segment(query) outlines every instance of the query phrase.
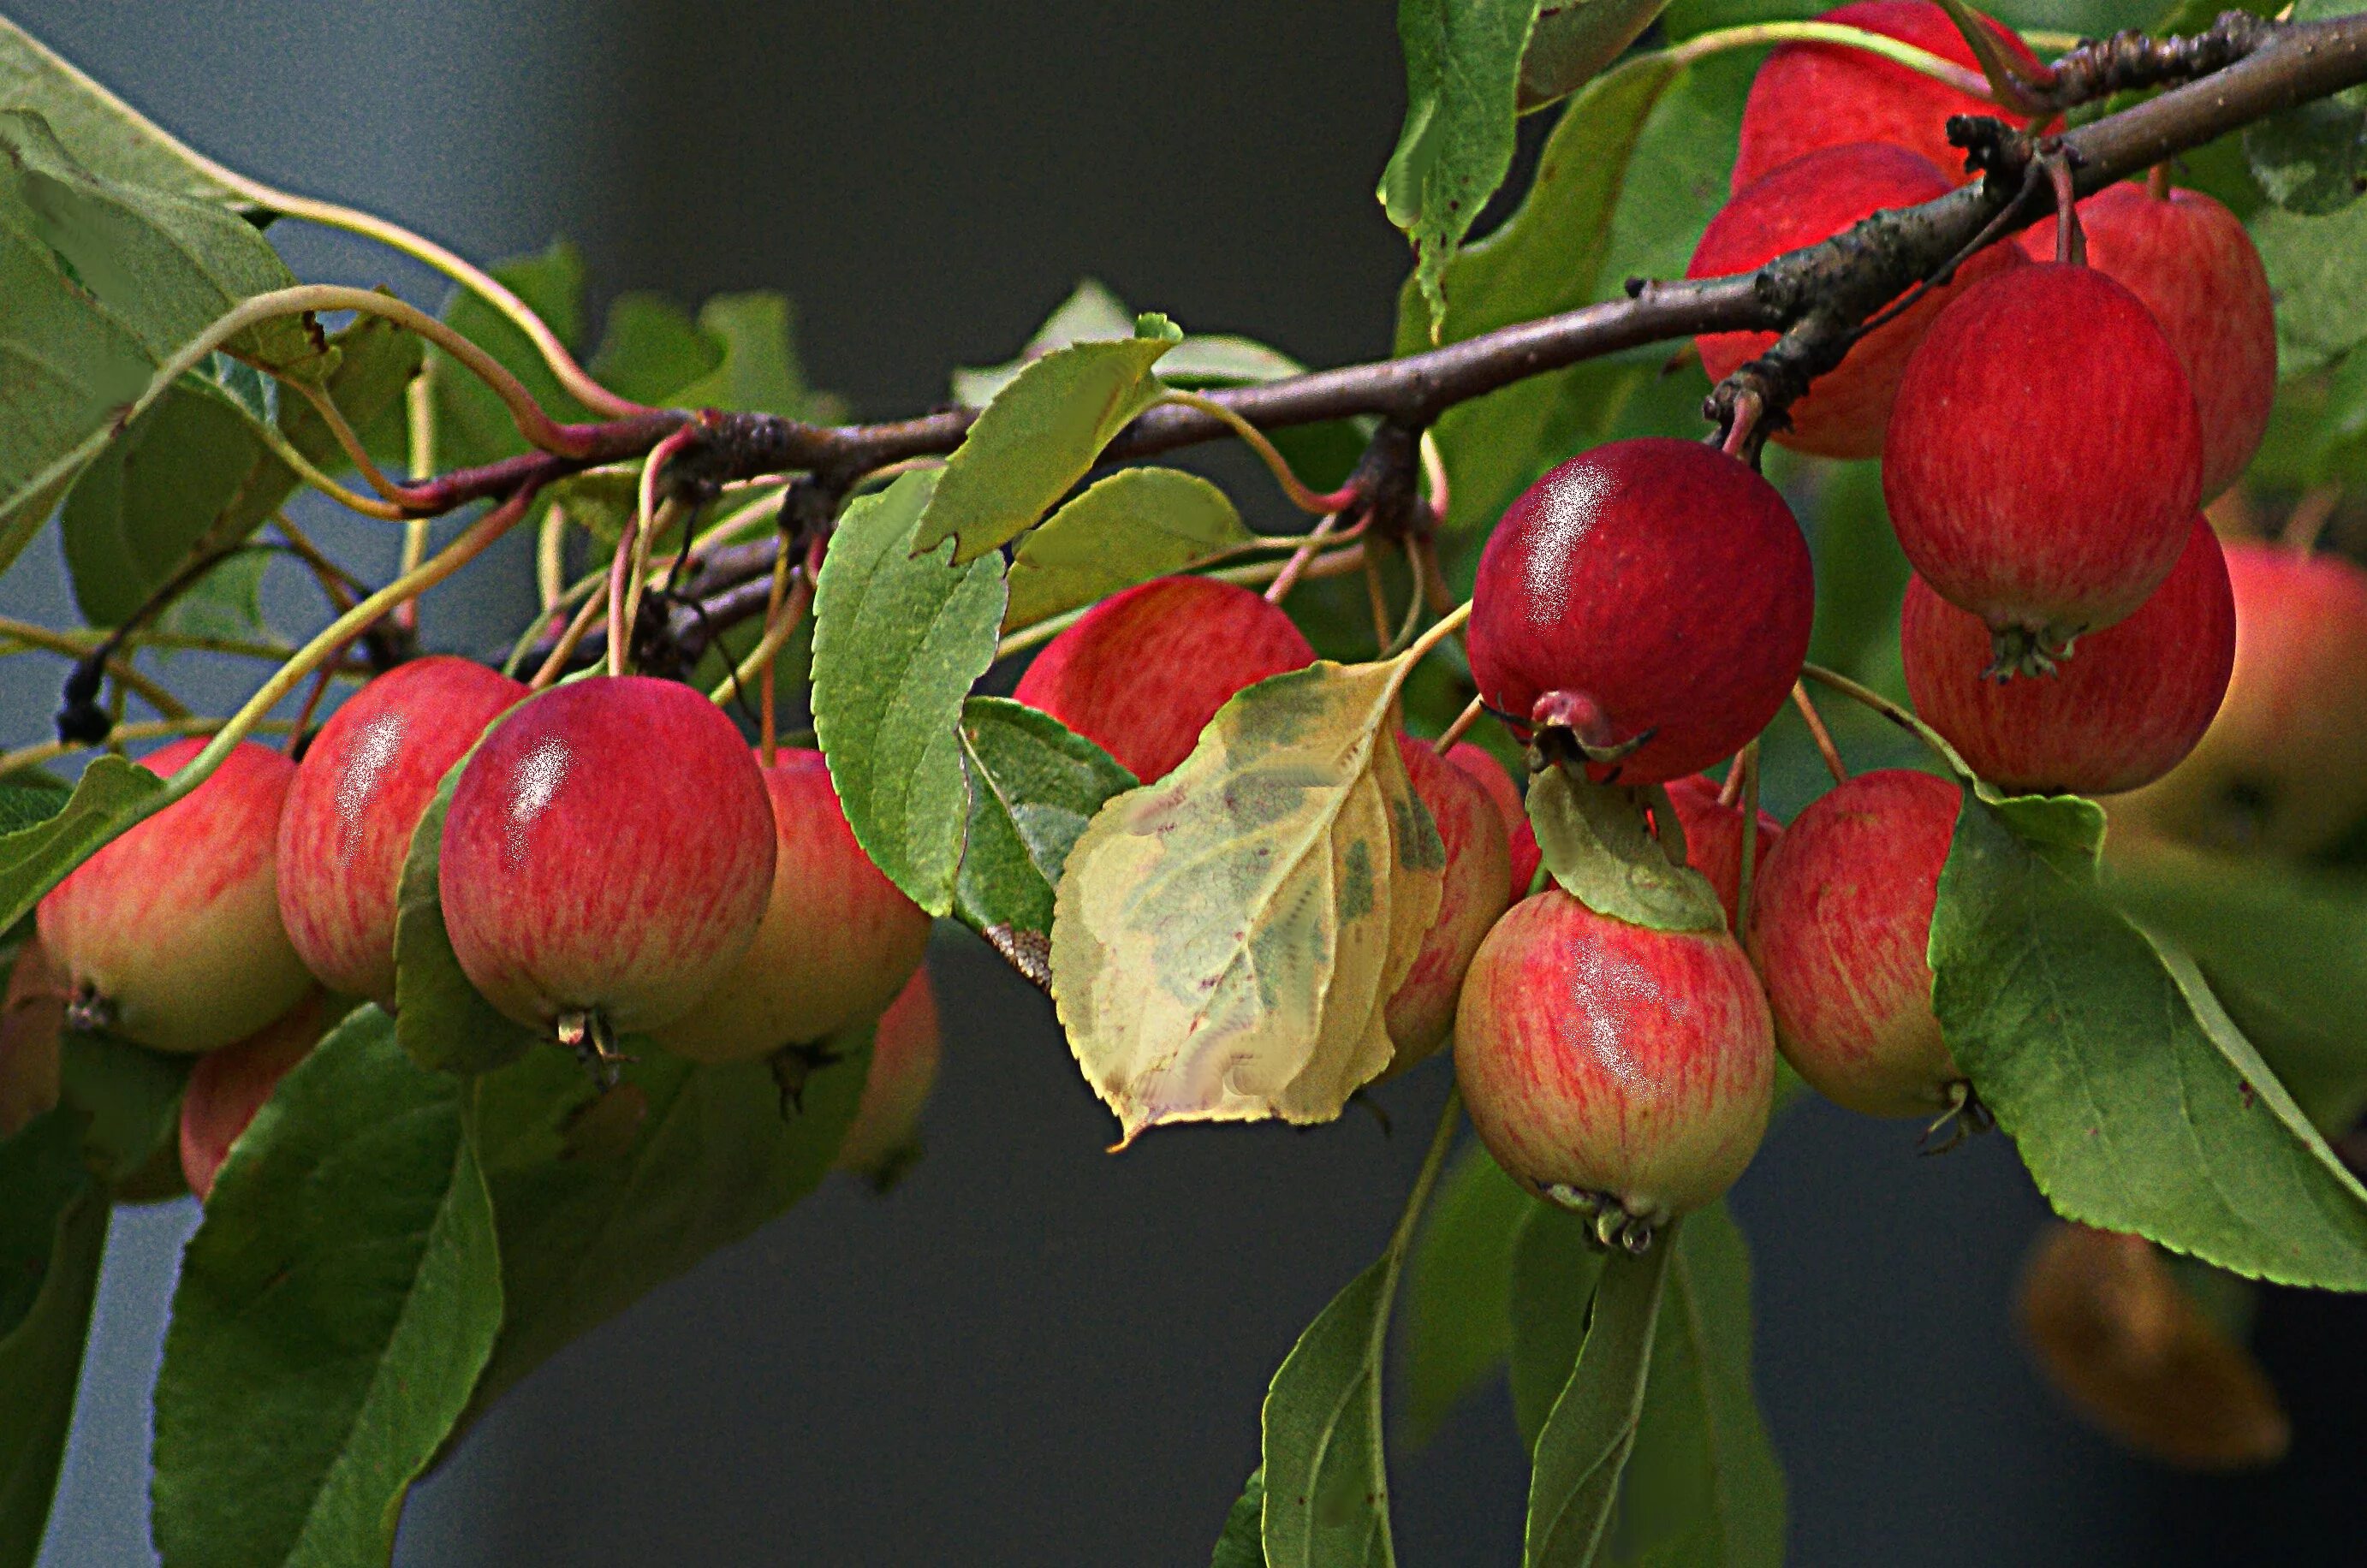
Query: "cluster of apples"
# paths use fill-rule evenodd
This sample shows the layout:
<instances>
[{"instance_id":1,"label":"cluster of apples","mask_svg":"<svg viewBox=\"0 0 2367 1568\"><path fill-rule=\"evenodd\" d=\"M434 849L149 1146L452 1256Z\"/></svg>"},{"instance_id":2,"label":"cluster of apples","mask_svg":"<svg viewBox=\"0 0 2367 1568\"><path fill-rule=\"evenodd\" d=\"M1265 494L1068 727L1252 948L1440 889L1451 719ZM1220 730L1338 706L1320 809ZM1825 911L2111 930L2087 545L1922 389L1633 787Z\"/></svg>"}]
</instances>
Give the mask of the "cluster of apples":
<instances>
[{"instance_id":1,"label":"cluster of apples","mask_svg":"<svg viewBox=\"0 0 2367 1568\"><path fill-rule=\"evenodd\" d=\"M764 767L728 718L687 685L640 677L588 677L538 694L481 664L441 655L406 663L369 682L328 720L298 761L253 741L240 744L196 790L104 847L43 898L20 972L34 964L67 998L67 1021L164 1052L202 1053L183 1103L182 1157L188 1186L204 1197L228 1148L288 1070L357 998L397 1008L396 923L402 866L449 770L460 767L440 832L436 887L452 950L472 986L513 1021L597 1050L631 1032L701 1064L757 1059L878 1018L871 1075L841 1164L873 1171L907 1144L936 1066L935 1014L922 961L931 922L855 844L819 752L788 749ZM167 777L205 744L191 739L159 749L144 765Z\"/></svg>"},{"instance_id":2,"label":"cluster of apples","mask_svg":"<svg viewBox=\"0 0 2367 1568\"><path fill-rule=\"evenodd\" d=\"M1871 1115L1935 1117L1967 1108L1970 1095L1932 1013L1928 934L1962 796L1946 778L1891 770L1848 779L1784 828L1762 815L1750 908L1737 909L1743 808L1698 774L1763 729L1798 677L1815 601L1807 552L1783 496L1740 462L1701 444L1640 439L1601 447L1549 473L1509 510L1481 557L1468 637L1481 698L1524 736L1559 733L1567 758L1600 781L1666 786L1686 853L1718 886L1730 930L1655 931L1598 914L1555 886L1525 898L1490 931L1470 967L1456 1030L1456 1068L1478 1131L1503 1168L1541 1194L1591 1213L1603 1240L1642 1246L1655 1225L1720 1194L1755 1154L1769 1111L1777 1054L1831 1100ZM1917 709L1985 777L2014 792L2113 794L2162 781L2214 727L2236 658L2238 606L2228 561L2199 506L2237 478L2260 443L2275 386L2275 329L2264 271L2239 221L2208 197L2117 186L2079 204L2087 247L2058 261L2053 224L1985 252L1867 334L1797 403L1775 440L1819 457L1880 459L1891 521L1915 572L1901 617L1902 659ZM1751 85L1730 198L1699 243L1693 276L1742 273L1873 215L1946 194L1944 120L1989 107L1887 61L1834 45L1775 50ZM1823 19L1889 35L1969 66L1972 53L1939 6L1918 0L1868 0ZM2271 599L2271 577L2359 575L2339 563L2246 548L2234 564ZM1772 344L1772 334L1727 333L1697 342L1707 373L1720 378ZM1535 844L1515 836L1515 876L1536 865Z\"/></svg>"}]
</instances>

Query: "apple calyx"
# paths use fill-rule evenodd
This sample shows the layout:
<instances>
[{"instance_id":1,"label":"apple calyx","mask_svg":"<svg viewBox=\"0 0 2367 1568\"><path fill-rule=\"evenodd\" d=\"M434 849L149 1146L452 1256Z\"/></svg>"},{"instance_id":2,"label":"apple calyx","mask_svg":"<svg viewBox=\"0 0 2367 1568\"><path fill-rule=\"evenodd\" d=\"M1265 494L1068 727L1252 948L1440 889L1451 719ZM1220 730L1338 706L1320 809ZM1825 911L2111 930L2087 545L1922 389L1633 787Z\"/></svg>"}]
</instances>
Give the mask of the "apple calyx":
<instances>
[{"instance_id":1,"label":"apple calyx","mask_svg":"<svg viewBox=\"0 0 2367 1568\"><path fill-rule=\"evenodd\" d=\"M1589 1238L1596 1247L1607 1250L1615 1247L1635 1257L1648 1253L1659 1231L1673 1216L1663 1212L1634 1213L1611 1193L1580 1189L1566 1183L1548 1183L1542 1191L1552 1203L1590 1220Z\"/></svg>"},{"instance_id":2,"label":"apple calyx","mask_svg":"<svg viewBox=\"0 0 2367 1568\"><path fill-rule=\"evenodd\" d=\"M2054 676L2058 662L2072 656L2077 637L2087 630L2086 626L2067 629L2052 626L2034 628L2020 626L1991 628L1992 662L1983 671L1983 678L2003 683L2018 675L2028 677Z\"/></svg>"},{"instance_id":3,"label":"apple calyx","mask_svg":"<svg viewBox=\"0 0 2367 1568\"><path fill-rule=\"evenodd\" d=\"M1533 732L1531 772L1540 772L1558 760L1553 753L1566 750L1598 766L1614 767L1653 739L1659 727L1649 727L1623 741L1611 740L1611 721L1598 702L1583 693L1550 690L1541 693L1532 706L1530 720Z\"/></svg>"},{"instance_id":4,"label":"apple calyx","mask_svg":"<svg viewBox=\"0 0 2367 1568\"><path fill-rule=\"evenodd\" d=\"M617 1049L617 1034L605 1014L598 1008L564 1010L553 1021L553 1035L558 1044L573 1052L583 1067L595 1077L603 1092L617 1086L622 1067L638 1059Z\"/></svg>"}]
</instances>

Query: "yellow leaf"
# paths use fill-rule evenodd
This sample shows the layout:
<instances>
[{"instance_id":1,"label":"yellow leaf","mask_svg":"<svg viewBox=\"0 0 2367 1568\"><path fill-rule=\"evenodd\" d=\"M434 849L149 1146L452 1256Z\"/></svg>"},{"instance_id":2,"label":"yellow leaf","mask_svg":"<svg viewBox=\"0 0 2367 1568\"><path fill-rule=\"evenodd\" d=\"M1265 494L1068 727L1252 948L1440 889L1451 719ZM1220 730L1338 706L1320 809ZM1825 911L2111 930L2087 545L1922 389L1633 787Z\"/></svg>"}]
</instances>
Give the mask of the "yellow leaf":
<instances>
[{"instance_id":1,"label":"yellow leaf","mask_svg":"<svg viewBox=\"0 0 2367 1568\"><path fill-rule=\"evenodd\" d=\"M1051 964L1058 1010L1084 1076L1121 1120L1123 1146L1149 1126L1180 1121L1283 1119L1300 1123L1335 1119L1349 1096L1392 1059L1383 1007L1410 969L1440 903L1445 854L1434 825L1413 792L1393 739L1398 694L1408 666L1403 660L1353 667L1324 662L1259 683L1233 698L1203 732L1195 752L1171 775L1106 802L1070 852L1056 900Z\"/></svg>"}]
</instances>

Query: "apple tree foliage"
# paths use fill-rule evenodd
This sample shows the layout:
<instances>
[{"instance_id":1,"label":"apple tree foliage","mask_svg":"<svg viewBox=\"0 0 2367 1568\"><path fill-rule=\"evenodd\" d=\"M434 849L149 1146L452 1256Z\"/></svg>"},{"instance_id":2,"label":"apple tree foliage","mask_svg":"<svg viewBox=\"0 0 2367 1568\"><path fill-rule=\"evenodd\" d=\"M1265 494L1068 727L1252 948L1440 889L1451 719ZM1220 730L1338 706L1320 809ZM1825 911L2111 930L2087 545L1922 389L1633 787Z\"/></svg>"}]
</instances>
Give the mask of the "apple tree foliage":
<instances>
[{"instance_id":1,"label":"apple tree foliage","mask_svg":"<svg viewBox=\"0 0 2367 1568\"><path fill-rule=\"evenodd\" d=\"M1376 634L1358 583L1312 571L1292 605L1324 660L1242 694L1174 775L1148 787L1059 721L973 689L987 671L1114 592L1164 573L1276 562L1303 540L1260 536L1206 479L1126 456L1128 427L1183 395L1285 384L1306 368L1266 345L1138 313L1088 280L1009 365L955 372L953 400L979 412L946 457L860 487L833 519L804 632L784 648L859 843L917 904L971 927L1053 996L1081 1067L1130 1138L1162 1122L1262 1117L1328 1122L1390 1055L1380 1013L1439 907L1441 840L1387 735L1399 716L1435 733L1469 694L1453 643ZM440 804L415 836L402 887L400 1017L361 1005L288 1075L230 1155L183 1265L156 1398L153 1537L169 1568L385 1562L407 1489L504 1390L590 1326L796 1203L828 1170L865 1077L867 1031L839 1040L791 1099L764 1064L697 1067L643 1045L609 1090L493 1011L459 975L435 894ZM255 536L301 486L356 481L357 452L391 474L527 460L537 446L462 344L563 424L609 418L551 358L590 342L574 253L557 245L454 294L435 341L369 308L252 308L299 285L272 246L270 221L317 215L191 152L4 20L0 28L0 568L54 526L85 626L16 645L79 653L121 627L120 660L205 638L289 659L256 613ZM2367 846L2313 863L2098 870L2101 815L2086 801L2008 799L1969 776L1930 942L1937 1011L1955 1055L2058 1213L2149 1240L2244 1282L2367 1291L2367 1194L2327 1145L2367 1108ZM1743 1237L1718 1204L1640 1258L1595 1251L1580 1221L1525 1198L1448 1115L1398 1228L1276 1369L1258 1425L1263 1458L1213 1549L1233 1568L1389 1563L1389 1439L1419 1441L1485 1380L1505 1375L1534 1466L1524 1546L1530 1563L1772 1564L1784 1551L1784 1481L1752 1395L1750 1272ZM1809 14L1798 0L1400 0L1409 109L1377 196L1410 245L1394 346L1403 355L1623 297L1629 277L1676 277L1727 186L1744 89L1770 39L1749 28ZM38 1551L63 1448L111 1205L175 1195L174 1131L187 1061L84 1032L64 1041L57 1100L0 1144L0 1568ZM2275 286L2282 385L2251 483L2282 492L2367 480L2367 88L2351 87L2233 130L2180 165L2248 223ZM1452 496L1437 537L1445 592L1459 599L1489 525L1518 491L1575 450L1628 434L1700 435L1703 373L1659 344L1522 377L1445 410L1433 433ZM617 299L583 362L597 384L637 404L835 419L798 369L785 300L743 293L686 311L655 296ZM1769 454L1818 555L1817 661L1897 694L1893 626L1904 578L1872 467ZM63 744L9 752L0 782L0 927L19 942L44 891L181 787L101 754L68 786L45 771ZM606 554L640 525L642 444L624 459L555 471L523 515ZM1301 491L1349 483L1378 425L1354 413L1271 433ZM775 479L725 502L706 547L761 543L798 494ZM1816 754L1788 717L1766 737L1765 788L1786 807L1815 793ZM196 718L138 669L113 674L125 723L187 733ZM1867 765L1929 759L1873 714L1838 709L1840 741ZM723 688L763 629L743 620L702 647L687 676ZM1556 818L1556 856L1620 884L1619 849ZM2190 32L2210 19L2192 5L2145 22ZM1535 173L1506 189L1531 115ZM2297 20L2336 17L2343 0L2302 0Z\"/></svg>"}]
</instances>

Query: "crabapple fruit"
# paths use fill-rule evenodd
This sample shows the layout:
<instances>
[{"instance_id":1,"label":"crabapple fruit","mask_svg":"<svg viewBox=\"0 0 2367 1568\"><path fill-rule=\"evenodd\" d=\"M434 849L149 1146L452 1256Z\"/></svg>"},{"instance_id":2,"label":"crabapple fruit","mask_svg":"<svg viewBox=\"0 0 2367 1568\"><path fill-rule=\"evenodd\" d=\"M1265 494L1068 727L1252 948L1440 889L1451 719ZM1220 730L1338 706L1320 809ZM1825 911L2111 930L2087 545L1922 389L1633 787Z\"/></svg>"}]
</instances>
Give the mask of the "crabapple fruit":
<instances>
[{"instance_id":1,"label":"crabapple fruit","mask_svg":"<svg viewBox=\"0 0 2367 1568\"><path fill-rule=\"evenodd\" d=\"M1736 1180L1759 1146L1771 1109L1775 1060L1767 1001L1742 950L1727 932L1661 932L1598 914L1557 886L1516 904L1488 934L1467 976L1455 1028L1455 1069L1475 1126L1499 1166L1535 1193L1594 1214L1598 1236L1638 1247L1663 1222L1712 1201Z\"/></svg>"},{"instance_id":2,"label":"crabapple fruit","mask_svg":"<svg viewBox=\"0 0 2367 1568\"><path fill-rule=\"evenodd\" d=\"M1771 170L1737 192L1711 220L1688 265L1689 278L1750 273L1780 254L1822 242L1878 210L1910 207L1946 195L1953 184L1925 156L1899 146L1871 141L1821 148ZM1879 456L1891 408L1907 360L1939 311L1969 284L2023 260L2012 246L1998 245L1980 251L1959 269L1953 284L1935 289L1851 346L1844 360L1789 407L1790 427L1774 432L1772 440L1801 451L1844 459ZM1719 381L1776 343L1776 333L1738 332L1704 335L1694 340L1709 379Z\"/></svg>"},{"instance_id":3,"label":"crabapple fruit","mask_svg":"<svg viewBox=\"0 0 2367 1568\"><path fill-rule=\"evenodd\" d=\"M271 1096L281 1077L315 1045L335 1021L326 994L316 988L283 1016L249 1037L209 1054L197 1064L187 1083L179 1115L178 1153L182 1173L190 1191L204 1202L231 1148Z\"/></svg>"},{"instance_id":4,"label":"crabapple fruit","mask_svg":"<svg viewBox=\"0 0 2367 1568\"><path fill-rule=\"evenodd\" d=\"M1232 695L1251 684L1313 662L1314 649L1284 611L1250 590L1211 578L1173 575L1143 583L1104 601L1050 641L1023 673L1013 694L1098 744L1146 784L1172 772L1193 750L1201 731Z\"/></svg>"},{"instance_id":5,"label":"crabapple fruit","mask_svg":"<svg viewBox=\"0 0 2367 1568\"><path fill-rule=\"evenodd\" d=\"M762 776L770 798L777 841L768 897L753 942L687 1012L654 1032L659 1044L693 1061L715 1063L764 1057L787 1044L809 1044L889 1006L921 965L932 925L929 916L880 871L861 849L847 823L822 754L817 750L784 749Z\"/></svg>"},{"instance_id":6,"label":"crabapple fruit","mask_svg":"<svg viewBox=\"0 0 2367 1568\"><path fill-rule=\"evenodd\" d=\"M1739 802L1721 805L1719 783L1696 773L1669 783L1666 788L1683 839L1687 863L1708 878L1725 909L1730 928L1739 934L1743 927L1738 907L1743 845L1743 809ZM1754 857L1754 883L1784 829L1770 812L1759 811Z\"/></svg>"},{"instance_id":7,"label":"crabapple fruit","mask_svg":"<svg viewBox=\"0 0 2367 1568\"><path fill-rule=\"evenodd\" d=\"M1841 44L1786 43L1772 51L1754 76L1745 103L1732 186L1737 191L1780 165L1821 148L1862 141L1888 142L1920 153L1944 172L1962 169L1964 152L1948 142L1944 122L1954 115L1994 116L1997 105L1869 51ZM1978 73L1976 58L1945 12L1929 0L1861 0L1820 15L1815 19L1890 37ZM2038 60L2020 38L1995 21L1983 17L2010 56L2033 68Z\"/></svg>"},{"instance_id":8,"label":"crabapple fruit","mask_svg":"<svg viewBox=\"0 0 2367 1568\"><path fill-rule=\"evenodd\" d=\"M833 1168L864 1176L883 1189L891 1183L916 1154L918 1122L937 1076L940 1055L939 1013L927 969L915 969L875 1026L871 1060L856 1111L835 1156Z\"/></svg>"},{"instance_id":9,"label":"crabapple fruit","mask_svg":"<svg viewBox=\"0 0 2367 1568\"><path fill-rule=\"evenodd\" d=\"M1507 835L1513 833L1527 818L1522 788L1491 752L1472 742L1463 740L1444 752L1445 760L1478 782L1496 807Z\"/></svg>"},{"instance_id":10,"label":"crabapple fruit","mask_svg":"<svg viewBox=\"0 0 2367 1568\"><path fill-rule=\"evenodd\" d=\"M1603 445L1549 471L1512 504L1486 545L1478 568L1467 638L1472 674L1486 705L1524 734L1535 728L1566 729L1588 759L1596 781L1643 784L1684 776L1733 753L1764 727L1784 703L1806 652L1815 590L1807 547L1791 511L1772 486L1740 460L1697 442L1648 436Z\"/></svg>"},{"instance_id":11,"label":"crabapple fruit","mask_svg":"<svg viewBox=\"0 0 2367 1568\"><path fill-rule=\"evenodd\" d=\"M2122 183L2078 203L2089 265L2125 286L2147 307L2188 372L2199 418L2203 453L2201 494L2206 501L2225 491L2247 468L2266 431L2277 381L2277 347L2273 302L2262 259L2242 222L2222 203L2199 192L2177 188L2157 197L2140 184ZM2054 257L2056 222L2050 217L2020 236L2024 246L2036 260Z\"/></svg>"},{"instance_id":12,"label":"crabapple fruit","mask_svg":"<svg viewBox=\"0 0 2367 1568\"><path fill-rule=\"evenodd\" d=\"M1516 903L1528 897L1542 863L1542 849L1536 838L1534 823L1524 818L1509 840L1511 879L1510 883L1511 901Z\"/></svg>"},{"instance_id":13,"label":"crabapple fruit","mask_svg":"<svg viewBox=\"0 0 2367 1568\"><path fill-rule=\"evenodd\" d=\"M448 936L464 974L490 1003L515 1021L605 1045L603 1032L647 1031L678 1019L728 973L754 939L773 877L776 834L763 776L733 723L695 690L648 677L595 676L551 689L514 708L486 737L459 775L440 839L439 889Z\"/></svg>"},{"instance_id":14,"label":"crabapple fruit","mask_svg":"<svg viewBox=\"0 0 2367 1568\"><path fill-rule=\"evenodd\" d=\"M413 835L446 774L497 716L528 694L526 685L470 660L439 655L410 661L368 682L321 728L299 767L278 825L277 903L290 940L311 974L331 989L392 1006L395 998L395 934L398 886Z\"/></svg>"},{"instance_id":15,"label":"crabapple fruit","mask_svg":"<svg viewBox=\"0 0 2367 1568\"><path fill-rule=\"evenodd\" d=\"M1508 905L1509 850L1500 808L1484 785L1425 742L1399 735L1397 742L1413 787L1435 822L1446 852L1441 903L1411 968L1385 1006L1385 1024L1397 1051L1385 1075L1389 1077L1433 1055L1453 1034L1458 995L1474 952ZM1503 770L1483 753L1480 759L1501 778Z\"/></svg>"},{"instance_id":16,"label":"crabapple fruit","mask_svg":"<svg viewBox=\"0 0 2367 1568\"><path fill-rule=\"evenodd\" d=\"M1902 614L1901 644L1907 685L1918 713L1954 745L1981 777L2015 792L2105 794L2131 790L2162 776L2192 750L2221 705L2236 654L2237 614L2223 551L2206 521L2198 516L2172 574L2132 615L2083 639L2078 655L2049 676L1999 682L1983 675L1990 658L1990 634L1979 618L1943 602L1919 577L1909 581Z\"/></svg>"},{"instance_id":17,"label":"crabapple fruit","mask_svg":"<svg viewBox=\"0 0 2367 1568\"><path fill-rule=\"evenodd\" d=\"M1775 1039L1785 1059L1812 1088L1845 1108L1877 1116L1936 1116L1965 1102L1964 1077L1942 1038L1933 1005L1928 946L1938 886L1961 807L1962 791L1947 779L1903 769L1862 773L1820 796L1795 818L1757 879L1749 939L1774 1019Z\"/></svg>"},{"instance_id":18,"label":"crabapple fruit","mask_svg":"<svg viewBox=\"0 0 2367 1568\"><path fill-rule=\"evenodd\" d=\"M2201 448L2195 400L2176 352L2137 296L2092 267L2048 263L2010 268L1975 285L1941 313L1909 359L1899 387L1884 450L1882 483L1895 531L1908 561L1943 600L1980 616L1995 635L1998 670L2006 674L2044 672L2079 636L2124 619L2167 578L2186 545L2199 496Z\"/></svg>"},{"instance_id":19,"label":"crabapple fruit","mask_svg":"<svg viewBox=\"0 0 2367 1568\"><path fill-rule=\"evenodd\" d=\"M2303 553L2281 545L2230 540L2224 547L2236 615L2233 671L2218 712L2189 756L2157 783L2108 803L2113 827L2212 846L2305 855L2327 848L2367 815L2367 571L2338 556Z\"/></svg>"},{"instance_id":20,"label":"crabapple fruit","mask_svg":"<svg viewBox=\"0 0 2367 1568\"><path fill-rule=\"evenodd\" d=\"M208 1051L254 1032L292 1007L313 984L282 926L275 887L277 824L297 766L277 750L242 741L198 788L103 846L40 901L38 923L43 944L67 980L70 1024L100 1027L153 1049L187 1053ZM208 744L201 737L169 743L142 761L144 767L167 778Z\"/></svg>"}]
</instances>

